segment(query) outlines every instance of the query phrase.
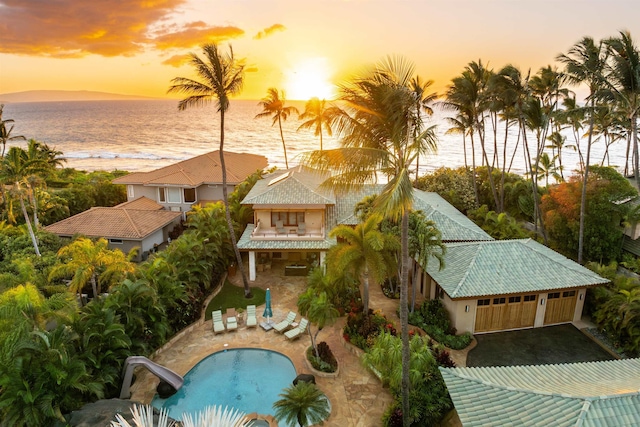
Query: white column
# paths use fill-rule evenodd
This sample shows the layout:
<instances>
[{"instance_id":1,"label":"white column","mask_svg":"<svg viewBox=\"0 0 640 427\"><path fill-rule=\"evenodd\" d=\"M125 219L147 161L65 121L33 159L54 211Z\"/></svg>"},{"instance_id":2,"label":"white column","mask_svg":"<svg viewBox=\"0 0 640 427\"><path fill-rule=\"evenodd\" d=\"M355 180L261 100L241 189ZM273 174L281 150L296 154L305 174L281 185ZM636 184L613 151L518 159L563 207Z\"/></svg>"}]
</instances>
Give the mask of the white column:
<instances>
[{"instance_id":1,"label":"white column","mask_svg":"<svg viewBox=\"0 0 640 427\"><path fill-rule=\"evenodd\" d=\"M326 268L324 264L325 262L326 255L326 251L320 251L319 265L324 269Z\"/></svg>"},{"instance_id":2,"label":"white column","mask_svg":"<svg viewBox=\"0 0 640 427\"><path fill-rule=\"evenodd\" d=\"M256 255L255 251L249 251L249 280L251 281L255 281L256 279Z\"/></svg>"}]
</instances>

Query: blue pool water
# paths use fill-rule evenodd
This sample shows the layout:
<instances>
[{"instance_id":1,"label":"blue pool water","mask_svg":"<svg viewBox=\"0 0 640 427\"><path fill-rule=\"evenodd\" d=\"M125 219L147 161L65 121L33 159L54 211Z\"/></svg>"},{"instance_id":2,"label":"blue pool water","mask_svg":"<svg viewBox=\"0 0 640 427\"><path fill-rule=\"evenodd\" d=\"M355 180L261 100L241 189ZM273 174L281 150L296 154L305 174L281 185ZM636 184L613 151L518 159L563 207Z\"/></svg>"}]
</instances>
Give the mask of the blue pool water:
<instances>
[{"instance_id":1,"label":"blue pool water","mask_svg":"<svg viewBox=\"0 0 640 427\"><path fill-rule=\"evenodd\" d=\"M151 404L157 408L166 408L170 417L182 421L182 413L195 413L211 405L228 406L248 414L254 412L274 415L273 403L279 399L283 389L291 385L296 376L296 370L290 359L282 354L273 351L260 349L230 349L212 354L200 362L185 375L183 387L174 395L166 399L155 396Z\"/></svg>"}]
</instances>

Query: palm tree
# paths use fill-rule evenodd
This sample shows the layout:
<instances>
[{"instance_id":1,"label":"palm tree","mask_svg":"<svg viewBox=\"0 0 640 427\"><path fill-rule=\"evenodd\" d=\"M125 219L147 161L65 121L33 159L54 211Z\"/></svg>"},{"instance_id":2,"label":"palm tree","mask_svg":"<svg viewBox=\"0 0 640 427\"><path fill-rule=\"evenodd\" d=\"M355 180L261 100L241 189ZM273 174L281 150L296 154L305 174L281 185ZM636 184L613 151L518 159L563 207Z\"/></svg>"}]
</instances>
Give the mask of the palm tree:
<instances>
[{"instance_id":1,"label":"palm tree","mask_svg":"<svg viewBox=\"0 0 640 427\"><path fill-rule=\"evenodd\" d=\"M0 104L0 140L2 143L2 151L0 154L0 158L4 158L6 147L7 142L11 141L22 140L27 140L24 136L20 135L16 136L11 136L11 133L14 127L13 122L14 124L14 119L2 119L4 104ZM6 128L8 124L11 124L10 127Z\"/></svg>"},{"instance_id":2,"label":"palm tree","mask_svg":"<svg viewBox=\"0 0 640 427\"><path fill-rule=\"evenodd\" d=\"M80 294L85 285L91 283L94 299L100 295L102 282L115 283L124 278L127 273L134 273L135 265L127 259L122 251L108 249L107 239L101 238L95 242L87 238L81 237L58 251L58 258L66 260L54 266L49 275L49 280L72 276L69 286L69 292Z\"/></svg>"},{"instance_id":3,"label":"palm tree","mask_svg":"<svg viewBox=\"0 0 640 427\"><path fill-rule=\"evenodd\" d=\"M387 181L376 201L376 210L389 219L401 222L401 268L400 313L402 344L402 390L403 422L406 427L410 424L409 392L410 388L409 373L408 292L409 252L408 247L408 216L413 204L413 188L410 176L410 168L414 161L420 144L416 144L415 135L427 146L434 150L437 145L433 133L415 132L414 127L418 123L415 98L410 86L414 71L413 65L400 57L389 57L372 69L342 86L340 100L345 104L345 113L339 116L335 129L341 137L341 148L310 153L306 157L308 163L322 170L332 172L332 176L325 182L325 186L339 190L348 190L360 187L367 182L374 182L380 176L384 176Z\"/></svg>"},{"instance_id":4,"label":"palm tree","mask_svg":"<svg viewBox=\"0 0 640 427\"><path fill-rule=\"evenodd\" d=\"M286 101L285 92L272 87L268 89L266 98L265 96L258 105L262 107L263 111L255 116L255 118L272 117L272 126L278 123L281 138L283 146L285 161L285 167L288 169L287 151L282 129L282 121L286 121L289 116L294 113L299 114L297 108L293 106L285 106Z\"/></svg>"},{"instance_id":5,"label":"palm tree","mask_svg":"<svg viewBox=\"0 0 640 427\"><path fill-rule=\"evenodd\" d=\"M221 52L217 44L205 44L202 48L205 57L204 61L194 53L190 53L191 63L201 81L183 77L174 78L168 92L184 93L188 96L178 103L178 109L182 111L190 107L207 105L214 100L217 110L220 115L220 132L219 151L223 182L222 188L227 223L238 267L242 275L245 297L250 299L252 296L246 272L244 270L241 254L237 246L237 239L235 234L228 201L227 172L224 156L224 144L225 114L230 106L230 97L240 92L243 86L244 74L244 64L240 61L235 59L231 45L228 53Z\"/></svg>"},{"instance_id":6,"label":"palm tree","mask_svg":"<svg viewBox=\"0 0 640 427\"><path fill-rule=\"evenodd\" d=\"M13 146L9 150L6 156L1 159L0 168L0 184L9 187L8 195L19 200L24 219L37 256L41 256L39 249L38 244L24 200L32 189L29 184L29 177L48 170L48 165L40 158L30 158L23 148ZM9 206L7 210L10 216L13 209Z\"/></svg>"},{"instance_id":7,"label":"palm tree","mask_svg":"<svg viewBox=\"0 0 640 427\"><path fill-rule=\"evenodd\" d=\"M640 109L640 52L632 40L630 32L620 32L620 36L605 40L610 61L607 71L604 88L602 95L609 101L616 101L620 112L624 114L629 121L631 138L633 150L633 163L636 188L640 188L640 156L638 148L637 127L637 121Z\"/></svg>"},{"instance_id":8,"label":"palm tree","mask_svg":"<svg viewBox=\"0 0 640 427\"><path fill-rule=\"evenodd\" d=\"M574 84L579 84L586 83L589 88L589 94L587 100L590 105L588 139L586 157L584 165L582 190L580 211L579 240L577 261L581 264L584 248L584 236L587 195L587 185L588 179L591 147L594 123L594 112L596 104L596 96L601 86L606 58L603 55L602 43L596 44L592 38L586 36L569 50L567 54L561 54L556 59L565 65L565 75L568 81Z\"/></svg>"},{"instance_id":9,"label":"palm tree","mask_svg":"<svg viewBox=\"0 0 640 427\"><path fill-rule=\"evenodd\" d=\"M304 427L323 422L330 414L328 401L324 393L311 382L300 381L296 384L284 389L283 393L278 395L282 398L275 402L273 406L276 411L276 419L279 421L284 421L287 426L297 423L300 427Z\"/></svg>"},{"instance_id":10,"label":"palm tree","mask_svg":"<svg viewBox=\"0 0 640 427\"><path fill-rule=\"evenodd\" d=\"M305 105L305 110L299 117L300 120L306 120L298 127L298 131L302 129L314 129L314 136L320 136L320 150L323 151L323 128L329 136L333 135L331 124L341 111L339 108L332 106L327 107L326 100L315 97L309 100Z\"/></svg>"},{"instance_id":11,"label":"palm tree","mask_svg":"<svg viewBox=\"0 0 640 427\"><path fill-rule=\"evenodd\" d=\"M307 317L311 323L315 323L318 329L315 334L310 334L311 343L315 351L316 357L320 357L317 344L317 336L324 327L332 325L336 321L339 316L338 310L334 307L333 303L329 300L327 292L323 291L318 293L315 288L309 287L304 293L300 295L297 305L301 315Z\"/></svg>"},{"instance_id":12,"label":"palm tree","mask_svg":"<svg viewBox=\"0 0 640 427\"><path fill-rule=\"evenodd\" d=\"M359 223L355 228L345 225L339 225L331 231L330 236L336 238L341 242L332 247L327 257L327 263L333 265L340 271L351 271L360 278L363 287L362 296L365 316L369 313L369 280L371 275L376 282L382 282L394 269L395 259L393 255L397 247L397 241L391 236L380 231L379 226L382 220L381 215L373 214L363 223Z\"/></svg>"},{"instance_id":13,"label":"palm tree","mask_svg":"<svg viewBox=\"0 0 640 427\"><path fill-rule=\"evenodd\" d=\"M433 258L437 261L440 269L444 268L444 256L446 253L446 247L442 242L441 232L436 227L434 221L427 221L422 211L412 212L410 216L410 224L409 245L410 257L418 263L425 272L429 262ZM413 314L415 305L418 276L420 270L415 268L412 283L412 288L411 311Z\"/></svg>"},{"instance_id":14,"label":"palm tree","mask_svg":"<svg viewBox=\"0 0 640 427\"><path fill-rule=\"evenodd\" d=\"M413 92L416 105L415 108L418 113L415 117L415 120L420 122L415 124L414 129L416 132L422 129L422 116L420 113L424 112L429 116L433 116L433 111L431 104L437 99L438 95L436 92L429 92L430 88L433 84L433 80L423 81L421 80L420 76L416 76L411 80L410 87ZM428 153L429 146L419 147L416 157L416 179L419 177L419 160L420 154L427 154L422 152L426 149ZM418 136L416 133L415 137L418 142Z\"/></svg>"}]
</instances>

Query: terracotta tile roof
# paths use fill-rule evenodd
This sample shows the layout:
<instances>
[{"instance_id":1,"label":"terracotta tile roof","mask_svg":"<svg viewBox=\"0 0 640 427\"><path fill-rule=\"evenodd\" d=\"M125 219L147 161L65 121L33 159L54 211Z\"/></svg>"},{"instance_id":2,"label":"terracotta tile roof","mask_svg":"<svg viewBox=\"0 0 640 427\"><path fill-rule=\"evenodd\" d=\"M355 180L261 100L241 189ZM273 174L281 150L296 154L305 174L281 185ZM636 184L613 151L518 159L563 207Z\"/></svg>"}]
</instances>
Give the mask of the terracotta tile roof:
<instances>
[{"instance_id":1,"label":"terracotta tile roof","mask_svg":"<svg viewBox=\"0 0 640 427\"><path fill-rule=\"evenodd\" d=\"M119 184L166 185L175 185L193 187L205 184L220 184L222 180L222 170L220 165L219 150L194 157L153 171L133 173L114 179L112 183ZM225 151L224 154L227 171L227 182L232 185L240 183L257 170L261 170L267 167L268 163L267 158L261 155L245 153L238 153Z\"/></svg>"},{"instance_id":2,"label":"terracotta tile roof","mask_svg":"<svg viewBox=\"0 0 640 427\"><path fill-rule=\"evenodd\" d=\"M535 426L636 426L640 424L640 359L619 360L553 365L474 368L439 368L442 374L463 426L487 426L510 425Z\"/></svg>"},{"instance_id":3,"label":"terracotta tile roof","mask_svg":"<svg viewBox=\"0 0 640 427\"><path fill-rule=\"evenodd\" d=\"M159 204L155 201L144 196L125 202L115 206L115 208L131 209L142 210L162 210L163 206Z\"/></svg>"},{"instance_id":4,"label":"terracotta tile roof","mask_svg":"<svg viewBox=\"0 0 640 427\"><path fill-rule=\"evenodd\" d=\"M116 207L95 207L86 211L45 227L45 230L58 235L68 235L81 234L90 237L97 237L114 238L130 240L141 240L150 234L170 223L180 217L182 213L162 210L153 210L127 209Z\"/></svg>"},{"instance_id":5,"label":"terracotta tile roof","mask_svg":"<svg viewBox=\"0 0 640 427\"><path fill-rule=\"evenodd\" d=\"M447 252L444 257L445 267L439 271L437 262L430 262L427 267L427 272L444 290L452 298L469 298L483 296L530 292L542 292L551 290L581 287L607 283L610 282L595 273L532 239L447 243Z\"/></svg>"}]
</instances>

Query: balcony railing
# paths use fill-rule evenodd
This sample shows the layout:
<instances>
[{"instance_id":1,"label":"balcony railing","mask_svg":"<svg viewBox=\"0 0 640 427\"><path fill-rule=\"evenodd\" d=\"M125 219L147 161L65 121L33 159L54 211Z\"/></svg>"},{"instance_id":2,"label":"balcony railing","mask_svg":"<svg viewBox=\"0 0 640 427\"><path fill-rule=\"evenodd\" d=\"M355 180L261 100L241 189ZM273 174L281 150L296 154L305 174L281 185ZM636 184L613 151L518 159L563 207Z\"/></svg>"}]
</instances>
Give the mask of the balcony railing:
<instances>
[{"instance_id":1,"label":"balcony railing","mask_svg":"<svg viewBox=\"0 0 640 427\"><path fill-rule=\"evenodd\" d=\"M306 227L302 232L297 226L284 226L284 233L283 230L278 231L275 227L264 227L259 220L251 235L251 240L320 240L325 238L325 231L324 227L318 228L317 229Z\"/></svg>"}]
</instances>

